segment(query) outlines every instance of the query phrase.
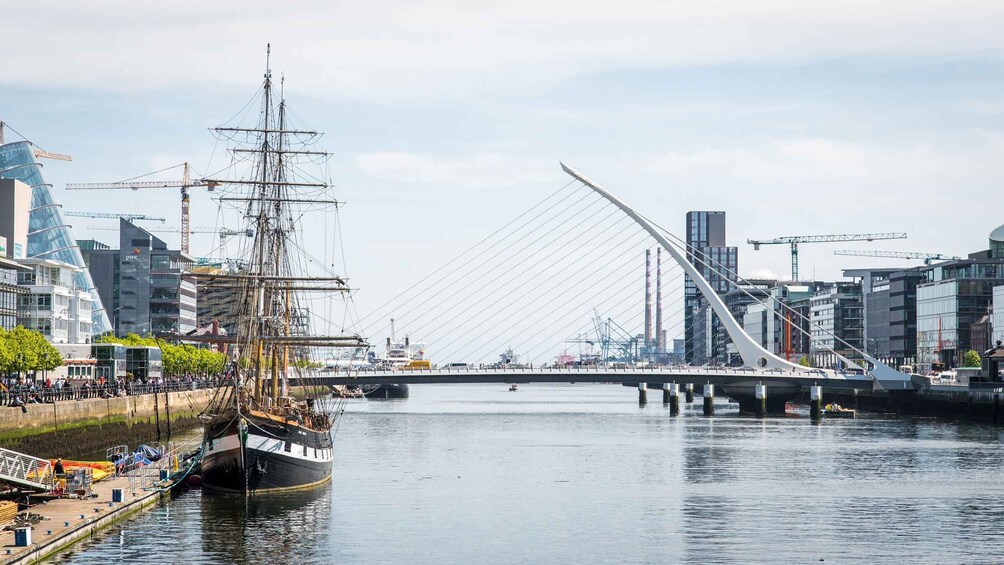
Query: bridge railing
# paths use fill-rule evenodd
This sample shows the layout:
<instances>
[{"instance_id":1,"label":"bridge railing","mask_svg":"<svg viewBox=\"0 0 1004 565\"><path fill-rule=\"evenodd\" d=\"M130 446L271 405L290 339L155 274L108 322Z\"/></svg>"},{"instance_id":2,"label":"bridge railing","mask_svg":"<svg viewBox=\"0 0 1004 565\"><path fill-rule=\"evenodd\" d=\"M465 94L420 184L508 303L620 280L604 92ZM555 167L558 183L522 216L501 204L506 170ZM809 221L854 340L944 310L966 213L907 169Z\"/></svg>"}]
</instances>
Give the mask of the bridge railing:
<instances>
[{"instance_id":1,"label":"bridge railing","mask_svg":"<svg viewBox=\"0 0 1004 565\"><path fill-rule=\"evenodd\" d=\"M688 366L683 365L669 366L617 367L597 365L565 366L560 365L526 366L490 366L481 365L463 367L407 368L356 368L345 371L337 369L321 371L323 373L361 375L407 374L411 375L434 374L497 374L502 373L515 374L566 373L570 375L587 373L655 375L670 375L677 374L691 376L695 374L770 376L778 376L787 375L805 377L817 376L822 379L833 376L844 377L859 377L863 375L840 371L828 373L820 369L808 369L804 371L788 370L778 368L768 369L757 369L750 367L736 367Z\"/></svg>"}]
</instances>

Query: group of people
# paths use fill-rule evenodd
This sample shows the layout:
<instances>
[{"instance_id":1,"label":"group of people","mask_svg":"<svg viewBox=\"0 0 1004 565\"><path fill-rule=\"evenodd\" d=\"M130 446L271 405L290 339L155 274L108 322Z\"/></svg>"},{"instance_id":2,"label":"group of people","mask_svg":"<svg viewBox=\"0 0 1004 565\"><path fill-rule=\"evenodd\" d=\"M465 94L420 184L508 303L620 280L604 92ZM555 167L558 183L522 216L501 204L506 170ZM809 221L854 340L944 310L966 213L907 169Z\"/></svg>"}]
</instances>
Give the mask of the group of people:
<instances>
[{"instance_id":1,"label":"group of people","mask_svg":"<svg viewBox=\"0 0 1004 565\"><path fill-rule=\"evenodd\" d=\"M0 406L5 406L21 408L22 412L28 412L27 406L34 404L51 404L59 401L122 397L123 396L186 390L219 386L220 379L207 379L190 377L165 379L161 378L147 382L118 380L112 383L105 382L104 378L75 381L69 381L64 378L58 378L54 381L48 378L43 381L23 381L11 376L0 381Z\"/></svg>"}]
</instances>

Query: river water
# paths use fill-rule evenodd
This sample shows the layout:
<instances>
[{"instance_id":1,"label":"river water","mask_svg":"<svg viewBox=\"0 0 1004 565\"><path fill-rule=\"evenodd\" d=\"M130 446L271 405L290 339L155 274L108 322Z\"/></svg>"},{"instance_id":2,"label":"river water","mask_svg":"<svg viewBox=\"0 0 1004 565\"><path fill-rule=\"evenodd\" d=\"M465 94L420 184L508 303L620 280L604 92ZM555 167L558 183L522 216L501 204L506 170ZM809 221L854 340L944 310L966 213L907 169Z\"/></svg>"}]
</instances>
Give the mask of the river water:
<instances>
[{"instance_id":1,"label":"river water","mask_svg":"<svg viewBox=\"0 0 1004 565\"><path fill-rule=\"evenodd\" d=\"M681 417L670 417L658 391L649 391L654 402L639 408L634 389L613 385L527 385L512 393L504 385L429 385L412 387L411 399L400 401L350 401L336 434L336 457L332 483L309 492L244 499L187 492L167 503L110 529L56 558L58 562L89 564L124 563L661 563L763 562L978 563L1004 561L1004 450L1001 431L991 426L922 418L869 415L856 419L811 423L806 413L762 420L738 415L738 405L722 403L713 418L702 417L700 403L685 406Z\"/></svg>"}]
</instances>

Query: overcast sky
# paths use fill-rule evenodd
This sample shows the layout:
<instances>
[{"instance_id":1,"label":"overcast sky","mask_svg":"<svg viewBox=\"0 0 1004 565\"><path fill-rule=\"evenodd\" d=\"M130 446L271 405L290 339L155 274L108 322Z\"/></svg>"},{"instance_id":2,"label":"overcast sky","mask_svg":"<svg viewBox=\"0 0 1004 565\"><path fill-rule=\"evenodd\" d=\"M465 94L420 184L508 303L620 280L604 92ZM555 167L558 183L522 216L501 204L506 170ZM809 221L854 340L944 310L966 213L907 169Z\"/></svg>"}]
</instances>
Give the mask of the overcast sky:
<instances>
[{"instance_id":1,"label":"overcast sky","mask_svg":"<svg viewBox=\"0 0 1004 565\"><path fill-rule=\"evenodd\" d=\"M1004 64L1004 2L987 0L697 1L624 2L508 1L498 6L448 0L429 5L406 2L117 2L5 2L0 71L0 117L44 149L73 154L73 163L46 162L45 173L67 209L159 214L178 225L176 193L120 194L62 191L65 182L120 180L186 160L203 169L215 143L205 128L223 123L242 107L260 83L266 41L273 45L273 70L286 76L286 96L301 119L327 134L324 145L335 154L331 171L342 200L348 274L360 289L359 308L365 312L421 272L448 259L527 206L533 199L566 183L557 160L568 162L681 236L688 209L726 210L730 242L740 247L740 272L746 276L789 273L788 248L774 247L754 252L745 239L797 234L904 231L910 239L861 245L803 246L802 274L834 279L841 268L890 264L881 260L833 257L833 249L851 247L963 254L986 247L987 233L1004 221L998 204L1004 164ZM217 206L202 194L193 196L193 226L216 226ZM109 223L73 218L76 235L115 242L115 232L83 229ZM207 236L194 237L194 254L207 253L212 245Z\"/></svg>"}]
</instances>

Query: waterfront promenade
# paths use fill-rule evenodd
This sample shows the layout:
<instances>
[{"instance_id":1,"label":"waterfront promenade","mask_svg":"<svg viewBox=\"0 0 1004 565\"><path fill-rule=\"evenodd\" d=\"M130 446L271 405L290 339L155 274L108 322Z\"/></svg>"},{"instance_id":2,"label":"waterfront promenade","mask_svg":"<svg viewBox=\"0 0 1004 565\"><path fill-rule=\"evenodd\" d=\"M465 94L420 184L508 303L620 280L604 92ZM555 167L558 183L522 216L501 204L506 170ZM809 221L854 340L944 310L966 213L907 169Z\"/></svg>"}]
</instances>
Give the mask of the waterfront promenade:
<instances>
[{"instance_id":1,"label":"waterfront promenade","mask_svg":"<svg viewBox=\"0 0 1004 565\"><path fill-rule=\"evenodd\" d=\"M87 498L60 498L32 506L28 511L43 518L32 527L31 537L32 545L20 547L15 545L15 531L0 530L0 563L7 564L33 563L83 539L91 537L111 524L158 502L163 494L156 490L143 489L143 477L138 474L133 476L118 476L94 483L92 489L92 496ZM124 498L121 502L113 502L112 493L113 489L122 489Z\"/></svg>"}]
</instances>

